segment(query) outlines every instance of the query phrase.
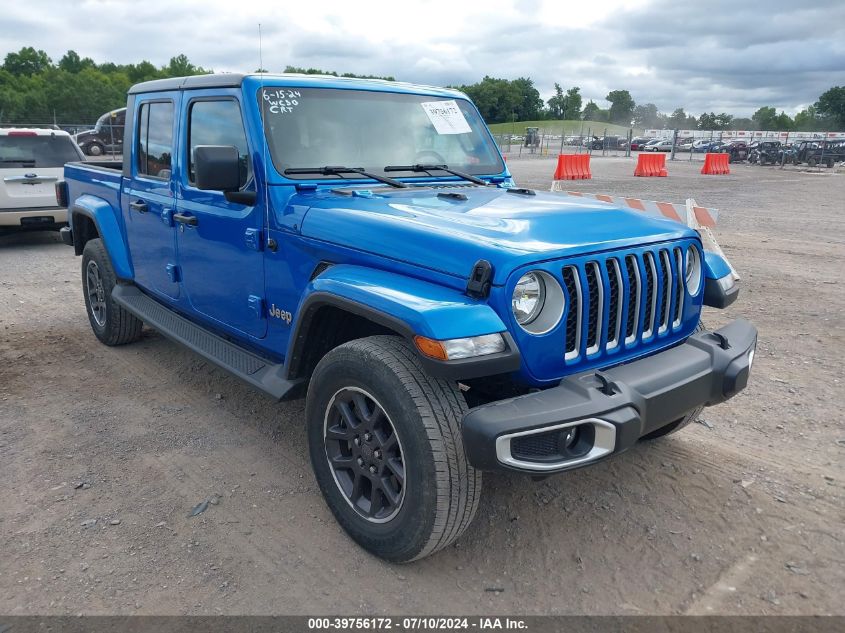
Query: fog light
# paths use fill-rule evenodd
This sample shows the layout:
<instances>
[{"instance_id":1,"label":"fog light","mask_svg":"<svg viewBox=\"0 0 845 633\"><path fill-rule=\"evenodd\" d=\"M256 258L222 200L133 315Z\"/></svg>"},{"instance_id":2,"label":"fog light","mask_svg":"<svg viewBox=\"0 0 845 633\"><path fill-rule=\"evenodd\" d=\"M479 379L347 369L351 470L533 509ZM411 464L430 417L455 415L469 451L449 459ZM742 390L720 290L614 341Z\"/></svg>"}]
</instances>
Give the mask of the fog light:
<instances>
[{"instance_id":1,"label":"fog light","mask_svg":"<svg viewBox=\"0 0 845 633\"><path fill-rule=\"evenodd\" d=\"M568 427L561 432L559 438L559 445L563 451L561 452L567 451L573 447L577 442L579 438L579 427L575 426L576 427Z\"/></svg>"}]
</instances>

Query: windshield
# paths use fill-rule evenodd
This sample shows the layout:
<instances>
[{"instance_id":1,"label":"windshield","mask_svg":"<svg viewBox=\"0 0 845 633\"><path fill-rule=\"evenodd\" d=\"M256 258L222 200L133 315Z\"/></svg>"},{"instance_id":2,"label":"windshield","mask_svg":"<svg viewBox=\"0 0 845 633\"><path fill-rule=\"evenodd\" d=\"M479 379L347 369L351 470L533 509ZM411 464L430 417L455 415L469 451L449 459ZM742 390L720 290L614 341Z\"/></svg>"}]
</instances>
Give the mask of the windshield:
<instances>
[{"instance_id":1,"label":"windshield","mask_svg":"<svg viewBox=\"0 0 845 633\"><path fill-rule=\"evenodd\" d=\"M334 166L358 167L382 175L385 167L393 165L440 164L472 174L493 174L503 172L504 166L484 124L474 107L463 99L446 99L425 95L403 94L354 90L273 87L263 89L259 96L269 148L275 168L281 173L288 169ZM299 175L303 178L339 178L334 175ZM413 176L399 172L400 177Z\"/></svg>"},{"instance_id":2,"label":"windshield","mask_svg":"<svg viewBox=\"0 0 845 633\"><path fill-rule=\"evenodd\" d=\"M65 163L82 160L69 136L61 135L11 135L0 135L0 167L62 167Z\"/></svg>"}]
</instances>

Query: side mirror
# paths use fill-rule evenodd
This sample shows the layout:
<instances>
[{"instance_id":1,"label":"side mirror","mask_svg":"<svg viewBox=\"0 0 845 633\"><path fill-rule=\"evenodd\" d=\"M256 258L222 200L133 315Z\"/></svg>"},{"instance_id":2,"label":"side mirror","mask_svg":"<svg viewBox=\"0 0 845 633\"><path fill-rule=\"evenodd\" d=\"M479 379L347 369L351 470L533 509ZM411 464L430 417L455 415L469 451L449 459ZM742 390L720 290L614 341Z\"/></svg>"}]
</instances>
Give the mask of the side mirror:
<instances>
[{"instance_id":1,"label":"side mirror","mask_svg":"<svg viewBox=\"0 0 845 633\"><path fill-rule=\"evenodd\" d=\"M226 192L237 191L240 187L240 173L239 154L237 148L232 146L199 145L194 148L194 165L196 185L200 189Z\"/></svg>"}]
</instances>

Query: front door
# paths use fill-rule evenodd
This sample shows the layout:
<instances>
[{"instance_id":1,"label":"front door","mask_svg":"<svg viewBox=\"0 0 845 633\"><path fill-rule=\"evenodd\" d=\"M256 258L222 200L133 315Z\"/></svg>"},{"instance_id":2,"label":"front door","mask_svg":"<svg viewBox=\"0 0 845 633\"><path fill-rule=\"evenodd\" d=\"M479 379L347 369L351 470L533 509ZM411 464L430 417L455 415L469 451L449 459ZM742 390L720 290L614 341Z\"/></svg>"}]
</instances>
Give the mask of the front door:
<instances>
[{"instance_id":1,"label":"front door","mask_svg":"<svg viewBox=\"0 0 845 633\"><path fill-rule=\"evenodd\" d=\"M264 307L264 260L262 251L265 203L261 196L253 203L229 202L222 192L199 190L194 182L193 149L199 145L226 145L238 148L241 166L241 192L254 192L256 187L252 172L251 158L237 91L222 99L218 89L213 96L197 91L182 105L182 120L186 122L182 132L180 161L185 165L180 170L178 213L180 218L194 216L190 222L178 222L177 239L183 287L192 309L219 323L221 327L256 338L264 338L267 328L266 311Z\"/></svg>"},{"instance_id":2,"label":"front door","mask_svg":"<svg viewBox=\"0 0 845 633\"><path fill-rule=\"evenodd\" d=\"M175 198L172 168L176 122L175 110L178 94L157 93L155 99L138 99L135 103L135 131L132 151L123 159L131 161L130 178L125 179L124 191L121 202L136 283L153 294L172 299L179 298L179 277L176 262L175 228L172 218L175 206Z\"/></svg>"}]
</instances>

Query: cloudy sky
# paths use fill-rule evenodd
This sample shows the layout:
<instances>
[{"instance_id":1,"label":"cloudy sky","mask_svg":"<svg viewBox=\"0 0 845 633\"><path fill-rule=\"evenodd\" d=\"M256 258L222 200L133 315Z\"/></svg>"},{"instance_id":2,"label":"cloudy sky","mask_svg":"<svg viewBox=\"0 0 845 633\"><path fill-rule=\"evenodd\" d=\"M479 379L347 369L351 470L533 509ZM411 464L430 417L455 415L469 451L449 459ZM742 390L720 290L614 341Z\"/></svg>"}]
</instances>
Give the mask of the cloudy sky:
<instances>
[{"instance_id":1,"label":"cloudy sky","mask_svg":"<svg viewBox=\"0 0 845 633\"><path fill-rule=\"evenodd\" d=\"M133 62L145 59L162 66L171 56L184 52L193 63L219 71L251 71L259 67L258 24L262 23L264 67L277 72L290 65L397 77L402 80L439 85L473 83L486 75L508 78L531 76L544 98L551 96L554 82L580 86L583 95L605 105L603 98L612 89L629 89L637 103L653 102L666 113L681 105L694 115L706 110L748 116L760 105L771 105L792 114L815 101L828 87L845 84L845 0L574 0L355 0L241 0L145 0L136 3L123 0L31 0L25 3L6 0L0 18L0 54L29 45L46 50L55 61L69 48L98 61Z\"/></svg>"}]
</instances>

